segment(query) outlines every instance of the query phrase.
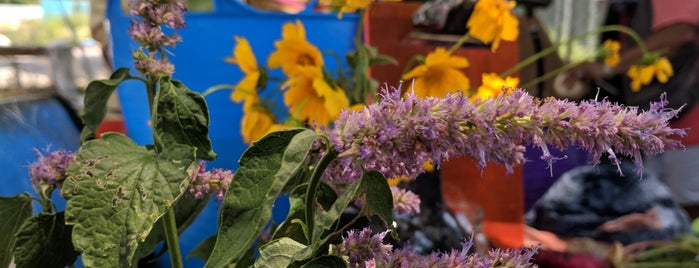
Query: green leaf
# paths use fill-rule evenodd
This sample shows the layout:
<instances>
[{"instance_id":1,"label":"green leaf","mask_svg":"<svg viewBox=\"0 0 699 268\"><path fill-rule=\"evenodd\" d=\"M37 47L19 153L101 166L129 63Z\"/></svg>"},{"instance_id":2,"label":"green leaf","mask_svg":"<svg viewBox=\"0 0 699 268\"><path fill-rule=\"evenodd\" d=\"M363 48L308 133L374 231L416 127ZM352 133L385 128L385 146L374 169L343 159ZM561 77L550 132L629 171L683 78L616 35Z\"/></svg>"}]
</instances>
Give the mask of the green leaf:
<instances>
[{"instance_id":1,"label":"green leaf","mask_svg":"<svg viewBox=\"0 0 699 268\"><path fill-rule=\"evenodd\" d=\"M25 193L10 197L0 196L0 255L0 267L8 267L12 259L12 252L15 242L15 235L22 225L32 214L32 209L31 198L29 194Z\"/></svg>"},{"instance_id":2,"label":"green leaf","mask_svg":"<svg viewBox=\"0 0 699 268\"><path fill-rule=\"evenodd\" d=\"M337 199L327 211L320 211L316 214L315 221L317 226L323 228L315 228L312 240L314 243L320 241L321 236L326 230L330 230L334 223L338 220L345 209L360 193L361 186L363 178L351 184L346 190L346 192L339 196Z\"/></svg>"},{"instance_id":3,"label":"green leaf","mask_svg":"<svg viewBox=\"0 0 699 268\"><path fill-rule=\"evenodd\" d=\"M222 204L217 240L213 251L205 267L221 267L238 258L258 236L271 217L273 203L285 185L301 168L306 166L306 159L316 138L316 134L312 131L307 129L292 129L268 134L245 151L240 160L240 167L236 172Z\"/></svg>"},{"instance_id":4,"label":"green leaf","mask_svg":"<svg viewBox=\"0 0 699 268\"><path fill-rule=\"evenodd\" d=\"M110 79L96 80L89 83L85 91L84 102L85 105L82 120L85 125L81 134L81 142L84 142L95 137L97 129L106 115L107 109L107 102L109 98L120 83L133 77L129 75L129 68L119 68L110 77Z\"/></svg>"},{"instance_id":5,"label":"green leaf","mask_svg":"<svg viewBox=\"0 0 699 268\"><path fill-rule=\"evenodd\" d=\"M213 250L216 240L216 235L214 235L207 238L201 242L193 249L188 253L186 257L189 258L197 258L204 261L207 261Z\"/></svg>"},{"instance_id":6,"label":"green leaf","mask_svg":"<svg viewBox=\"0 0 699 268\"><path fill-rule=\"evenodd\" d=\"M174 207L176 222L178 229L178 234L184 232L194 221L209 202L211 195L206 196L200 200L192 198L179 198ZM165 240L165 232L163 223L164 219L160 218L149 235L144 242L139 244L135 258L137 260L147 256L152 253L159 243ZM156 258L161 256L156 254ZM166 243L163 249L166 249Z\"/></svg>"},{"instance_id":7,"label":"green leaf","mask_svg":"<svg viewBox=\"0 0 699 268\"><path fill-rule=\"evenodd\" d=\"M51 267L62 268L74 263L79 255L79 252L75 251L71 242L71 233L72 227L65 225L64 216L64 212L56 214L42 213L29 218L16 235L17 239L15 245L14 254L16 267L20 268L25 267L29 268L38 267Z\"/></svg>"},{"instance_id":8,"label":"green leaf","mask_svg":"<svg viewBox=\"0 0 699 268\"><path fill-rule=\"evenodd\" d=\"M216 154L213 152L211 141L209 137L209 114L206 102L202 96L197 92L192 91L179 81L170 79L166 77L160 80L160 88L155 97L153 126L156 137L163 147L167 147L176 144L181 144L188 145L197 148L197 158L212 160L216 158Z\"/></svg>"},{"instance_id":9,"label":"green leaf","mask_svg":"<svg viewBox=\"0 0 699 268\"><path fill-rule=\"evenodd\" d=\"M284 220L276 230L272 238L273 239L277 239L283 237L288 237L304 244L308 244L304 230L303 221L305 214L305 195L309 184L305 183L297 186L289 195L290 207L288 215L285 221ZM329 209L338 197L333 188L326 184L321 182L319 185L317 197L317 201L323 209Z\"/></svg>"},{"instance_id":10,"label":"green leaf","mask_svg":"<svg viewBox=\"0 0 699 268\"><path fill-rule=\"evenodd\" d=\"M292 261L292 257L306 246L290 238L285 237L269 242L260 248L259 256L253 266L257 268L268 268L287 267Z\"/></svg>"},{"instance_id":11,"label":"green leaf","mask_svg":"<svg viewBox=\"0 0 699 268\"><path fill-rule=\"evenodd\" d=\"M195 149L185 145L175 145L167 147L160 154L139 146L127 137L117 133L107 133L99 139L86 142L77 154L75 162L69 166L63 188L63 195L68 201L66 207L66 224L73 225L72 241L76 249L83 253L83 263L88 267L130 267L139 243L146 239L154 225L177 200L188 183L188 170L195 161Z\"/></svg>"},{"instance_id":12,"label":"green leaf","mask_svg":"<svg viewBox=\"0 0 699 268\"><path fill-rule=\"evenodd\" d=\"M343 259L338 256L332 255L326 255L313 259L300 267L305 268L330 268L347 267L347 263Z\"/></svg>"},{"instance_id":13,"label":"green leaf","mask_svg":"<svg viewBox=\"0 0 699 268\"><path fill-rule=\"evenodd\" d=\"M393 204L392 193L386 179L380 172L372 170L364 173L362 180L362 187L364 192L366 193L364 205L365 206L364 211L368 216L376 215L380 217L389 228L393 220Z\"/></svg>"},{"instance_id":14,"label":"green leaf","mask_svg":"<svg viewBox=\"0 0 699 268\"><path fill-rule=\"evenodd\" d=\"M384 55L378 55L378 56L371 58L370 61L369 65L371 66L379 64L391 64L396 65L398 64L396 60L392 57Z\"/></svg>"}]
</instances>

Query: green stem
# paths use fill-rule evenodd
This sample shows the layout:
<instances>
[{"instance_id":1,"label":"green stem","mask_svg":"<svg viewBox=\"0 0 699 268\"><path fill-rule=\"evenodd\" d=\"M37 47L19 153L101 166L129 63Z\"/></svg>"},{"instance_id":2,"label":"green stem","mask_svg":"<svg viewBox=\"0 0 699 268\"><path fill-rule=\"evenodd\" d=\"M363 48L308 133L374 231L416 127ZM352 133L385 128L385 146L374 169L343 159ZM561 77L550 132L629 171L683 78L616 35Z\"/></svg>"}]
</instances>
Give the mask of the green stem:
<instances>
[{"instance_id":1,"label":"green stem","mask_svg":"<svg viewBox=\"0 0 699 268\"><path fill-rule=\"evenodd\" d=\"M624 33L630 36L637 44L644 55L648 52L646 47L641 37L634 31L628 27L620 25L609 25L607 26L603 26L591 31L586 32L575 36L569 39L547 48L523 60L514 66L502 73L500 76L504 78L511 75L525 67L550 54L557 51L559 47L570 44L574 41L591 35L605 32L616 31Z\"/></svg>"},{"instance_id":2,"label":"green stem","mask_svg":"<svg viewBox=\"0 0 699 268\"><path fill-rule=\"evenodd\" d=\"M166 236L166 241L169 251L170 255L171 267L176 268L182 268L184 267L180 248L178 238L178 233L175 215L174 207L171 207L166 213L163 218L164 227Z\"/></svg>"},{"instance_id":3,"label":"green stem","mask_svg":"<svg viewBox=\"0 0 699 268\"><path fill-rule=\"evenodd\" d=\"M551 71L530 81L526 84L521 86L521 88L527 89L537 85L542 82L552 78L581 64L591 59L585 59L585 60L569 63L565 65Z\"/></svg>"},{"instance_id":4,"label":"green stem","mask_svg":"<svg viewBox=\"0 0 699 268\"><path fill-rule=\"evenodd\" d=\"M470 36L469 32L468 32L461 36L461 37L458 41L449 48L448 53L451 54L457 50L459 48L468 40Z\"/></svg>"},{"instance_id":5,"label":"green stem","mask_svg":"<svg viewBox=\"0 0 699 268\"><path fill-rule=\"evenodd\" d=\"M422 59L422 55L413 55L408 61L405 65L403 70L401 74L401 78L402 80L402 75L406 74L411 68L413 64L419 60L421 57Z\"/></svg>"},{"instance_id":6,"label":"green stem","mask_svg":"<svg viewBox=\"0 0 699 268\"><path fill-rule=\"evenodd\" d=\"M208 88L203 92L201 93L202 97L206 97L209 95L218 91L227 89L234 90L236 86L237 85L229 84L220 84Z\"/></svg>"},{"instance_id":7,"label":"green stem","mask_svg":"<svg viewBox=\"0 0 699 268\"><path fill-rule=\"evenodd\" d=\"M175 216L174 207L170 207L163 217L165 236L166 241L170 254L171 264L173 268L184 268L178 238L179 236ZM149 107L151 118L151 122L155 124L154 116L155 114L154 107L155 109L155 98L157 90L158 77L147 77L146 85ZM156 152L161 151L162 145L156 132L152 130L153 134L154 145ZM155 129L156 125L152 125L153 129Z\"/></svg>"},{"instance_id":8,"label":"green stem","mask_svg":"<svg viewBox=\"0 0 699 268\"><path fill-rule=\"evenodd\" d=\"M308 241L312 243L313 232L314 226L314 216L316 201L315 203L317 189L320 183L320 178L324 171L331 161L335 159L337 155L337 152L333 150L329 145L327 149L326 147L327 152L321 159L315 167L311 176L308 188L306 194L305 198L306 210L305 208L306 216L306 224L308 228L308 233L307 235ZM326 143L330 144L326 137L323 137L326 139Z\"/></svg>"}]
</instances>

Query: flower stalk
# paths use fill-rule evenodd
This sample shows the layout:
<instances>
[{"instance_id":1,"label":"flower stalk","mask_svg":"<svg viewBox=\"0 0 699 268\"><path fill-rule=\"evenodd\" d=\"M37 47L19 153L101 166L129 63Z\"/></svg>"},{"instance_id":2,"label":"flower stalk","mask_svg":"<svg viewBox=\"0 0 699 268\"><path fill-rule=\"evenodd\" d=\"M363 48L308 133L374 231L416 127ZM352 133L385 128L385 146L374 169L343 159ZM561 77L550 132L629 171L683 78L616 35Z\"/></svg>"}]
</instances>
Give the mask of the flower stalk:
<instances>
[{"instance_id":1,"label":"flower stalk","mask_svg":"<svg viewBox=\"0 0 699 268\"><path fill-rule=\"evenodd\" d=\"M525 67L550 54L557 51L562 46L568 45L577 40L584 38L588 36L602 33L615 31L624 33L631 37L636 43L644 55L648 53L648 51L641 37L632 29L628 27L620 25L609 25L600 27L594 30L579 34L557 44L551 46L523 60L500 75L503 78L511 75Z\"/></svg>"}]
</instances>

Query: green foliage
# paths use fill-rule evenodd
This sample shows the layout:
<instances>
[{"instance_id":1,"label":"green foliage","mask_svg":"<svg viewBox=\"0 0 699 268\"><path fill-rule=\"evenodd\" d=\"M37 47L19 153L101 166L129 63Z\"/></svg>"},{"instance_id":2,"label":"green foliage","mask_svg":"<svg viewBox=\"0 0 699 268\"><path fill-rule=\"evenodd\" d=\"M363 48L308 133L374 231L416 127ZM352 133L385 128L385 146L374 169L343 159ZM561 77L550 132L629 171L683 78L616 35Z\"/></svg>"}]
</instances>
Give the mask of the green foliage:
<instances>
[{"instance_id":1,"label":"green foliage","mask_svg":"<svg viewBox=\"0 0 699 268\"><path fill-rule=\"evenodd\" d=\"M12 259L12 254L15 243L15 235L27 218L31 216L32 212L31 197L26 193L10 197L0 196L0 267L8 267Z\"/></svg>"},{"instance_id":2,"label":"green foliage","mask_svg":"<svg viewBox=\"0 0 699 268\"><path fill-rule=\"evenodd\" d=\"M153 121L155 136L161 146L165 147L178 144L183 144L192 146L197 148L197 158L212 160L216 158L216 155L212 149L211 141L208 135L209 116L206 102L201 94L192 91L179 81L166 77L161 79L159 83L160 87L155 97L155 104L153 108Z\"/></svg>"},{"instance_id":3,"label":"green foliage","mask_svg":"<svg viewBox=\"0 0 699 268\"><path fill-rule=\"evenodd\" d=\"M94 138L97 130L106 115L107 109L107 103L109 98L116 89L119 84L124 81L133 78L129 73L129 68L120 68L113 73L109 79L91 81L87 87L85 93L85 103L84 112L82 116L83 123L85 124L81 134L81 142Z\"/></svg>"},{"instance_id":4,"label":"green foliage","mask_svg":"<svg viewBox=\"0 0 699 268\"><path fill-rule=\"evenodd\" d=\"M209 195L200 200L191 198L182 198L178 199L174 207L175 216L179 235L194 222L201 212L206 206L211 198L211 196ZM135 258L135 260L148 256L156 247L160 242L164 241L166 236L164 227L163 218L160 218L153 228L151 232L144 242L139 245Z\"/></svg>"},{"instance_id":5,"label":"green foliage","mask_svg":"<svg viewBox=\"0 0 699 268\"><path fill-rule=\"evenodd\" d=\"M71 240L72 227L65 225L64 216L64 212L55 214L47 213L43 213L33 216L27 220L16 235L17 239L14 251L14 260L17 268L21 268L25 267L30 268L36 267L57 268L65 267L74 263L79 254L73 247Z\"/></svg>"},{"instance_id":6,"label":"green foliage","mask_svg":"<svg viewBox=\"0 0 699 268\"><path fill-rule=\"evenodd\" d=\"M219 221L219 231L213 251L205 267L221 267L238 258L258 236L271 217L274 200L281 194L284 186L299 170L306 166L306 161L317 134L307 129L293 129L271 133L256 142L244 152L240 160L240 167L236 172L232 183L224 198Z\"/></svg>"},{"instance_id":7,"label":"green foliage","mask_svg":"<svg viewBox=\"0 0 699 268\"><path fill-rule=\"evenodd\" d=\"M270 242L259 248L260 252L255 264L255 268L266 268L287 267L292 263L294 255L301 250L306 247L306 246L290 238L284 237Z\"/></svg>"},{"instance_id":8,"label":"green foliage","mask_svg":"<svg viewBox=\"0 0 699 268\"><path fill-rule=\"evenodd\" d=\"M68 200L66 208L66 224L73 225L73 244L83 255L83 263L89 267L127 267L132 265L137 248L148 236L155 223L180 197L188 181L188 170L194 162L195 156L194 148L182 145L169 146L159 153L139 146L125 136L115 133L107 133L99 139L86 142L78 153L75 162L68 168L66 180L63 187L63 194Z\"/></svg>"}]
</instances>

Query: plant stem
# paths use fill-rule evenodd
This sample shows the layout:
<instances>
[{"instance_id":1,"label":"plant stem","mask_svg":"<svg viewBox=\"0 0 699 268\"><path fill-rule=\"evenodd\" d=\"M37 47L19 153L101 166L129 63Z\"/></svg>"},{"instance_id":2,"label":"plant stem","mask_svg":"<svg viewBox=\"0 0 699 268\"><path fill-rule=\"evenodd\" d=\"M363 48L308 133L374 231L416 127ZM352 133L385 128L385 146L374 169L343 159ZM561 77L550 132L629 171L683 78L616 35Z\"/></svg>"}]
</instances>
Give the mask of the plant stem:
<instances>
[{"instance_id":1,"label":"plant stem","mask_svg":"<svg viewBox=\"0 0 699 268\"><path fill-rule=\"evenodd\" d=\"M591 59L585 59L580 61L569 63L551 71L530 81L526 84L521 86L521 88L523 88L527 89L537 85L542 82L554 77L559 74L569 70Z\"/></svg>"},{"instance_id":2,"label":"plant stem","mask_svg":"<svg viewBox=\"0 0 699 268\"><path fill-rule=\"evenodd\" d=\"M634 31L628 27L620 25L608 25L574 36L569 39L547 48L523 60L514 66L502 73L500 76L504 78L511 75L525 67L550 54L557 51L559 47L570 44L574 41L588 36L593 34L597 34L605 32L616 31L624 33L630 36L637 44L644 55L648 52L646 47L641 37Z\"/></svg>"},{"instance_id":3,"label":"plant stem","mask_svg":"<svg viewBox=\"0 0 699 268\"><path fill-rule=\"evenodd\" d=\"M166 241L170 254L171 266L174 268L184 268L178 238L179 236L175 216L174 207L170 207L163 217L163 221ZM147 77L146 85L149 108L151 116L151 122L155 124L155 98L157 90L158 77L151 77ZM152 130L155 150L158 152L162 150L162 145L156 132ZM153 129L155 129L156 125L153 125Z\"/></svg>"},{"instance_id":4,"label":"plant stem","mask_svg":"<svg viewBox=\"0 0 699 268\"><path fill-rule=\"evenodd\" d=\"M462 35L460 39L449 48L448 53L451 54L463 45L469 38L470 37L469 32L468 32L463 35Z\"/></svg>"},{"instance_id":5,"label":"plant stem","mask_svg":"<svg viewBox=\"0 0 699 268\"><path fill-rule=\"evenodd\" d=\"M178 233L175 215L174 207L170 207L166 213L163 218L164 228L165 228L166 240L170 255L171 266L174 268L184 268L182 260L181 252L178 239Z\"/></svg>"},{"instance_id":6,"label":"plant stem","mask_svg":"<svg viewBox=\"0 0 699 268\"><path fill-rule=\"evenodd\" d=\"M314 215L316 202L315 201L317 189L320 182L320 178L326 168L332 160L336 158L337 152L328 146L328 148L326 148L327 152L321 159L315 167L311 176L308 188L306 193L305 200L306 207L305 211L306 215L306 224L308 228L307 238L310 244L312 241L314 225ZM327 137L323 137L326 139L327 144L329 144Z\"/></svg>"}]
</instances>

